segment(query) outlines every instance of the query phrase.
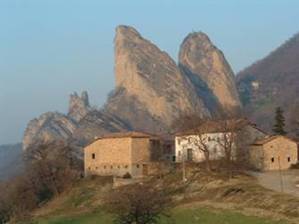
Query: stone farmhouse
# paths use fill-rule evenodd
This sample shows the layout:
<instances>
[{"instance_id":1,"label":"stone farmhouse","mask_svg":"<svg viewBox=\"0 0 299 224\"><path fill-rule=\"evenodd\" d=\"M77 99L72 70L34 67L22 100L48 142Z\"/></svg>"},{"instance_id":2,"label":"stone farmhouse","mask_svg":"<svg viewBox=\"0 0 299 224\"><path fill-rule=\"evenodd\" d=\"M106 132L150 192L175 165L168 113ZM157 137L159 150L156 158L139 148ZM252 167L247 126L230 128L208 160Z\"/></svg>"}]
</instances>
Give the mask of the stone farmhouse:
<instances>
[{"instance_id":1,"label":"stone farmhouse","mask_svg":"<svg viewBox=\"0 0 299 224\"><path fill-rule=\"evenodd\" d=\"M223 136L226 136L234 134L237 136L232 140L233 142L233 147L234 149L232 155L234 159L241 158L241 156L243 160L248 160L248 153L249 147L252 143L258 139L263 138L266 134L249 121L245 119L241 119L237 120L213 121L205 122L197 128L196 128L179 133L176 134L175 139L175 154L176 162L188 161L197 162L201 162L205 160L205 157L203 151L199 149L198 144L203 145L209 150L210 160L216 160L220 159L224 157L224 153L221 148L226 140L228 139ZM236 151L237 146L243 150L240 151Z\"/></svg>"},{"instance_id":2,"label":"stone farmhouse","mask_svg":"<svg viewBox=\"0 0 299 224\"><path fill-rule=\"evenodd\" d=\"M203 123L197 128L178 133L173 137L168 138L140 132L124 132L108 134L97 138L90 144L84 148L84 167L86 176L91 175L110 176L123 177L128 174L133 177L141 177L151 175L165 165L171 162L180 162L184 161L195 162L201 162L205 160L204 152L199 149L195 142L200 141L206 146L210 153L209 160L218 160L224 157L223 145L225 140L225 136L231 135L235 136L232 143L233 148L232 157L236 160L238 159L259 170L272 170L287 169L298 161L298 151L296 142L284 136L269 136L261 130L254 124L245 119L237 120L209 121Z\"/></svg>"},{"instance_id":3,"label":"stone farmhouse","mask_svg":"<svg viewBox=\"0 0 299 224\"><path fill-rule=\"evenodd\" d=\"M298 161L298 147L297 142L287 137L279 135L275 136L270 136L256 141L251 145L250 150L250 163L254 168L262 171L273 170L284 170L290 168L292 164L296 164Z\"/></svg>"},{"instance_id":4,"label":"stone farmhouse","mask_svg":"<svg viewBox=\"0 0 299 224\"><path fill-rule=\"evenodd\" d=\"M150 173L151 163L171 158L173 146L167 141L163 141L157 136L139 132L122 132L120 133L116 133L110 134L97 138L89 145L84 150L84 163L85 175L91 175L112 176L123 177L126 173L133 177L141 177Z\"/></svg>"}]
</instances>

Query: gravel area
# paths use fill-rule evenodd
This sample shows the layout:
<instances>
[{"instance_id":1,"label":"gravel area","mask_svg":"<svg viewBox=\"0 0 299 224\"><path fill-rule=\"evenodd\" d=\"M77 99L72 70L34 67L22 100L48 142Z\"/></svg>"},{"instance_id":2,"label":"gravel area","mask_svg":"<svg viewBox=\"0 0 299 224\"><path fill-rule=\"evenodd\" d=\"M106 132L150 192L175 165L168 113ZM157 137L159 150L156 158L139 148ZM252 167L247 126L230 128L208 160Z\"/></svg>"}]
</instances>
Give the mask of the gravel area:
<instances>
[{"instance_id":1,"label":"gravel area","mask_svg":"<svg viewBox=\"0 0 299 224\"><path fill-rule=\"evenodd\" d=\"M287 170L283 171L278 171L258 172L250 172L250 174L256 177L258 181L263 187L274 190L280 192L291 194L295 196L299 197L299 170Z\"/></svg>"}]
</instances>

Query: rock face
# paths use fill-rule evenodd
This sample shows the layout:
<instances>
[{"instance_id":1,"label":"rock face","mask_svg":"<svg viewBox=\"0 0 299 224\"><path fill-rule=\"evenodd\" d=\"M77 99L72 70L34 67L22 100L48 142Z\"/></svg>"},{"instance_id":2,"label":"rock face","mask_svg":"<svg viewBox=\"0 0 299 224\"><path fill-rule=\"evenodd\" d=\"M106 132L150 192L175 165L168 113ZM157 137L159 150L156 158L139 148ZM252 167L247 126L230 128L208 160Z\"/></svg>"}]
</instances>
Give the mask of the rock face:
<instances>
[{"instance_id":1,"label":"rock face","mask_svg":"<svg viewBox=\"0 0 299 224\"><path fill-rule=\"evenodd\" d=\"M181 45L179 55L179 65L183 73L190 78L191 82L197 87L198 93L201 97L204 97L207 106L212 110L214 110L220 107L223 111L228 112L239 110L241 106L235 82L233 71L220 50L215 47L206 34L199 32L195 32L190 34L186 37Z\"/></svg>"},{"instance_id":2,"label":"rock face","mask_svg":"<svg viewBox=\"0 0 299 224\"><path fill-rule=\"evenodd\" d=\"M78 124L78 128L74 132L72 137L78 146L83 146L87 144L88 142L96 137L107 133L123 131L130 130L130 126L124 122L120 119L108 113L94 109L94 110L89 111L89 113L83 118L82 118Z\"/></svg>"},{"instance_id":3,"label":"rock face","mask_svg":"<svg viewBox=\"0 0 299 224\"><path fill-rule=\"evenodd\" d=\"M25 150L31 146L37 144L42 143L46 143L54 141L64 141L70 138L77 127L77 123L65 115L57 112L48 112L41 115L40 117L30 121L25 131L23 142L23 149Z\"/></svg>"},{"instance_id":4,"label":"rock face","mask_svg":"<svg viewBox=\"0 0 299 224\"><path fill-rule=\"evenodd\" d=\"M23 144L24 150L39 142L46 142L58 140L71 142L78 146L84 146L95 137L104 133L130 130L143 131L159 134L168 132L175 121L182 116L195 114L202 117L212 117L220 108L224 110L232 110L240 105L234 82L233 74L223 55L209 40L207 36L201 33L190 34L183 42L180 52L180 66L176 64L167 53L162 51L152 43L141 36L134 28L126 26L120 26L116 28L115 43L115 72L116 86L102 110L95 109L90 106L87 93L83 92L80 97L76 92L70 96L68 115L57 113L46 113L29 123L24 136Z\"/></svg>"},{"instance_id":5,"label":"rock face","mask_svg":"<svg viewBox=\"0 0 299 224\"><path fill-rule=\"evenodd\" d=\"M88 94L85 90L83 93L82 91L81 97L79 96L78 95L76 92L70 95L69 105L69 109L68 116L72 118L77 122L78 122L85 116L86 116L91 109L89 102L89 99Z\"/></svg>"},{"instance_id":6,"label":"rock face","mask_svg":"<svg viewBox=\"0 0 299 224\"><path fill-rule=\"evenodd\" d=\"M194 87L180 71L176 64L167 53L162 51L149 41L143 38L134 28L126 26L120 26L116 29L115 44L115 61L116 93L108 103L106 109L119 117L123 118L135 128L148 127L147 124L140 125L140 122L136 122L136 119L156 121L165 125L169 125L182 114L196 113L205 116L209 116L210 114L201 99L197 95ZM126 106L122 102L126 100ZM152 124L154 122L146 122Z\"/></svg>"},{"instance_id":7,"label":"rock face","mask_svg":"<svg viewBox=\"0 0 299 224\"><path fill-rule=\"evenodd\" d=\"M48 112L43 114L39 117L30 121L24 134L23 143L23 150L27 150L29 148L38 144L47 143L58 141L71 143L76 147L82 147L97 136L109 132L114 132L127 130L131 127L119 119L108 113L105 113L91 107L89 103L88 95L85 91L79 96L76 92L70 95L69 108L67 115L56 112Z\"/></svg>"}]
</instances>

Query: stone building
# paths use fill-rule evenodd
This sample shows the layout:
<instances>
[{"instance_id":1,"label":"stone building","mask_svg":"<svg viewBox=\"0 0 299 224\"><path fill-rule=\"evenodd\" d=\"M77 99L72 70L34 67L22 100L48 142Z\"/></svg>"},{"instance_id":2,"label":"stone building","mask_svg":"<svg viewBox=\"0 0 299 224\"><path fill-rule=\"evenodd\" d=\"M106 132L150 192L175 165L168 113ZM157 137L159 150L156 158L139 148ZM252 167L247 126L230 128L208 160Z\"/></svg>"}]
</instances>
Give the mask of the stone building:
<instances>
[{"instance_id":1,"label":"stone building","mask_svg":"<svg viewBox=\"0 0 299 224\"><path fill-rule=\"evenodd\" d=\"M230 136L235 135L233 145L233 149L232 156L236 159L242 160L244 163L248 161L248 153L249 147L253 142L267 135L254 124L250 122L246 119L237 119L235 120L209 121L205 122L198 127L176 134L175 141L175 158L176 162L182 162L183 158L186 161L201 162L205 160L204 152L200 150L199 147L205 147L209 150L209 154L210 160L216 160L220 159L224 157L224 153L223 146L229 137L223 137L226 136Z\"/></svg>"},{"instance_id":2,"label":"stone building","mask_svg":"<svg viewBox=\"0 0 299 224\"><path fill-rule=\"evenodd\" d=\"M84 163L85 175L90 175L115 176L122 177L127 173L134 177L147 175L149 171L149 164L151 161L158 160L161 149L161 141L158 137L139 132L125 132L123 133L115 133L103 136L98 138L84 149Z\"/></svg>"},{"instance_id":3,"label":"stone building","mask_svg":"<svg viewBox=\"0 0 299 224\"><path fill-rule=\"evenodd\" d=\"M250 163L254 168L262 171L273 170L284 170L290 168L291 164L296 164L298 161L298 147L296 142L289 138L279 135L275 135L277 136L272 136L266 137L260 140L258 140L251 145L249 153L250 155Z\"/></svg>"}]
</instances>

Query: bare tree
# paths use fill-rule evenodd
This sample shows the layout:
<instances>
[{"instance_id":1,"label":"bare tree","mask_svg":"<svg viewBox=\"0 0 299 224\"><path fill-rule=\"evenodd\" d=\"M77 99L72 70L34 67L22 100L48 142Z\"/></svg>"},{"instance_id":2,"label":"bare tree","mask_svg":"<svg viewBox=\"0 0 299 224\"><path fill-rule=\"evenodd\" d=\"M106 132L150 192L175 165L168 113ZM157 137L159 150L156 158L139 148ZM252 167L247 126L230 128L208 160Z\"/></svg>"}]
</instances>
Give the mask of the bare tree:
<instances>
[{"instance_id":1,"label":"bare tree","mask_svg":"<svg viewBox=\"0 0 299 224\"><path fill-rule=\"evenodd\" d=\"M7 223L9 221L10 213L10 204L8 202L8 188L7 184L3 183L0 183L0 193L1 191L0 198L0 223Z\"/></svg>"},{"instance_id":2,"label":"bare tree","mask_svg":"<svg viewBox=\"0 0 299 224\"><path fill-rule=\"evenodd\" d=\"M208 137L207 135L202 133L199 129L195 129L193 134L189 136L184 136L183 135L182 140L186 140L185 146L183 146L183 148L187 148L190 143L193 147L193 150L196 151L202 152L205 158L206 167L207 171L211 171L210 155L211 149L209 144L208 143Z\"/></svg>"},{"instance_id":3,"label":"bare tree","mask_svg":"<svg viewBox=\"0 0 299 224\"><path fill-rule=\"evenodd\" d=\"M7 182L0 185L0 223L5 223L12 218L25 218L32 210L36 208L42 203L50 199L54 196L62 192L76 181L80 177L81 167L80 163L72 155L72 150L68 145L52 144L46 145L45 144L37 146L37 147L26 152L26 158L25 169L23 174Z\"/></svg>"},{"instance_id":4,"label":"bare tree","mask_svg":"<svg viewBox=\"0 0 299 224\"><path fill-rule=\"evenodd\" d=\"M162 216L169 217L168 210L170 207L171 201L164 189L160 189L156 187L151 184L146 183L144 184L139 184L127 186L124 186L115 190L112 194L108 195L105 201L106 207L109 212L115 215L115 223L124 224L130 224L134 223L139 224L152 224L159 223Z\"/></svg>"},{"instance_id":5,"label":"bare tree","mask_svg":"<svg viewBox=\"0 0 299 224\"><path fill-rule=\"evenodd\" d=\"M33 184L33 185L38 187L37 191L41 191L37 194L40 194L41 200L45 199L50 198L55 195L59 194L73 182L73 180L79 177L81 169L79 164L79 160L73 157L72 152L72 148L67 145L62 144L58 143L54 144L43 145L40 145L35 148L30 150L26 152L27 164L27 168L28 178Z\"/></svg>"},{"instance_id":6,"label":"bare tree","mask_svg":"<svg viewBox=\"0 0 299 224\"><path fill-rule=\"evenodd\" d=\"M235 160L236 156L236 144L238 137L238 133L240 129L241 120L239 119L225 119L227 120L222 120L216 123L219 125L219 130L221 130L221 137L219 138L214 139L220 147L220 151L221 150L224 157L225 164L228 177L228 178L232 178L233 176L233 161Z\"/></svg>"},{"instance_id":7,"label":"bare tree","mask_svg":"<svg viewBox=\"0 0 299 224\"><path fill-rule=\"evenodd\" d=\"M193 149L195 153L201 153L203 154L205 159L206 169L207 171L211 171L212 167L211 166L210 157L212 149L209 141L210 139L209 135L207 135L210 124L211 125L212 121L208 119L203 120L202 118L196 115L189 115L191 116L186 116L179 119L177 123L180 125L178 129L182 132L182 134L181 139L185 142L183 146L182 146L185 150L188 146L192 145L192 149ZM183 157L185 153L186 152L183 152Z\"/></svg>"}]
</instances>

